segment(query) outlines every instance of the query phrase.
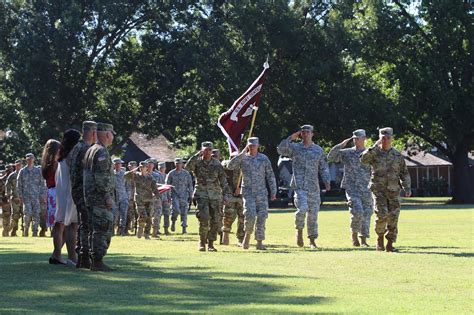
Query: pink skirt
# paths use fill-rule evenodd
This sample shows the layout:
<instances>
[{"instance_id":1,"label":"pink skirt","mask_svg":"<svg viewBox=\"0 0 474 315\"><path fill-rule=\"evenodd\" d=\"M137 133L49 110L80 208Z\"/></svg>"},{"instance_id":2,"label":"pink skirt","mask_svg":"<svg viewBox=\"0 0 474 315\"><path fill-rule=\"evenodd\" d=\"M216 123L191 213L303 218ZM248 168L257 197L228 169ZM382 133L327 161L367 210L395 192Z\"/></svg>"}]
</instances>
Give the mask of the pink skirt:
<instances>
[{"instance_id":1,"label":"pink skirt","mask_svg":"<svg viewBox=\"0 0 474 315\"><path fill-rule=\"evenodd\" d=\"M54 226L55 222L56 202L56 189L54 186L53 188L49 188L47 192L47 217L46 224L48 228Z\"/></svg>"}]
</instances>

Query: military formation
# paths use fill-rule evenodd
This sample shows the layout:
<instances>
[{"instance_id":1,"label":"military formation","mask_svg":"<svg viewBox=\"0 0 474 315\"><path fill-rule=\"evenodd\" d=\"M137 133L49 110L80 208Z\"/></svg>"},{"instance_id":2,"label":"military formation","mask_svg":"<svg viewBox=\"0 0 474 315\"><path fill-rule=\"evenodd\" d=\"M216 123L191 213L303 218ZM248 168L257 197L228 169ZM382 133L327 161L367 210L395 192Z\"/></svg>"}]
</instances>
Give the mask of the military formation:
<instances>
[{"instance_id":1,"label":"military formation","mask_svg":"<svg viewBox=\"0 0 474 315\"><path fill-rule=\"evenodd\" d=\"M200 150L185 162L181 157L174 160L175 168L166 173L166 164L152 158L141 162L130 161L126 170L120 157L112 160L107 148L112 144L115 133L111 124L85 121L82 127L82 138L71 151L70 170L71 193L78 212L77 267L100 271L114 270L103 262L113 235L126 236L135 231L137 238L159 238L162 218L165 236L176 230L176 221L180 220L182 235L187 233L189 208L194 200L197 206L196 216L199 222L199 251L215 252L217 240L223 245L229 245L233 222L237 220L236 229L237 244L244 249L249 249L253 233L257 250L267 250L264 244L269 201L276 199L277 185L271 163L267 156L259 152L259 137L250 137L244 150L232 153L228 160L220 161L220 153L210 141L203 142ZM317 248L318 228L318 214L321 202L320 189L331 190L328 160L344 164L344 174L340 187L345 190L350 214L350 229L353 247L368 246L367 240L370 236L370 222L374 211L376 216L375 229L377 236L376 250L393 252L397 237L401 189L405 190L405 196L410 196L410 177L402 155L392 146L393 128L380 128L378 141L369 148L365 148L366 134L363 129L355 130L352 136L333 147L327 157L321 147L313 142L313 125L303 125L299 130L281 141L277 148L279 154L293 160L290 188L294 192L296 245L304 248L304 227L311 250ZM23 160L16 160L0 178L0 190L3 213L3 236L16 236L21 218L23 236L27 236L31 224L33 236L44 236L45 228L41 204L45 202L46 187L39 168L34 165L35 157L30 153L25 156L27 166L23 166ZM345 148L353 140L354 146Z\"/></svg>"}]
</instances>

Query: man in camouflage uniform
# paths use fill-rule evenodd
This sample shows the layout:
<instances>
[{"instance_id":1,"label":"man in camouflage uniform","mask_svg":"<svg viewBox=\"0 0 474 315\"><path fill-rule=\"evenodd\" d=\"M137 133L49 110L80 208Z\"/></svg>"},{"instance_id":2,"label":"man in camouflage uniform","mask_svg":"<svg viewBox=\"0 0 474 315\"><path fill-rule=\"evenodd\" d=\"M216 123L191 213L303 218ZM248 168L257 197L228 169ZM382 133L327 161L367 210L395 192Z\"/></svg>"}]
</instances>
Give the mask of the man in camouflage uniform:
<instances>
[{"instance_id":1,"label":"man in camouflage uniform","mask_svg":"<svg viewBox=\"0 0 474 315\"><path fill-rule=\"evenodd\" d=\"M243 241L245 234L244 225L243 202L240 184L240 169L230 170L228 167L230 160L226 160L221 163L224 167L231 194L228 197L227 205L224 206L224 214L222 222L223 241L223 245L229 245L229 234L232 228L232 225L236 218L238 219L237 230L236 234L238 241L238 245L242 246ZM231 158L235 157L236 153L234 154L231 153Z\"/></svg>"},{"instance_id":2,"label":"man in camouflage uniform","mask_svg":"<svg viewBox=\"0 0 474 315\"><path fill-rule=\"evenodd\" d=\"M351 216L351 229L353 246L357 247L362 246L367 247L366 238L369 238L370 222L371 216L373 212L373 201L371 193L368 188L370 177L370 167L360 162L360 155L365 149L366 132L362 129L358 129L353 132L353 136L345 140L331 149L328 155L328 159L336 163L343 163L344 167L344 175L341 184L341 188L345 189L346 195ZM354 147L343 149L352 139L354 142ZM359 244L358 236L360 236L361 241Z\"/></svg>"},{"instance_id":3,"label":"man in camouflage uniform","mask_svg":"<svg viewBox=\"0 0 474 315\"><path fill-rule=\"evenodd\" d=\"M315 240L318 236L318 224L317 219L321 201L318 176L320 174L328 192L330 189L330 176L326 156L321 147L315 144L312 139L313 135L313 126L309 125L303 125L300 130L294 133L282 141L278 147L278 153L291 158L293 162L293 173L291 183L291 188L295 190L294 200L297 210L295 214L295 221L297 245L300 247L304 247L303 235L303 231L305 223L305 217L307 212L307 230L311 248L315 250L316 246ZM302 137L302 142L292 143L300 136Z\"/></svg>"},{"instance_id":4,"label":"man in camouflage uniform","mask_svg":"<svg viewBox=\"0 0 474 315\"><path fill-rule=\"evenodd\" d=\"M24 236L27 238L30 224L32 222L33 237L38 236L38 228L40 217L40 198L46 199L46 186L40 170L34 166L35 157L32 153L28 153L26 156L27 165L20 170L17 180L17 189L20 202L22 203L25 216Z\"/></svg>"},{"instance_id":5,"label":"man in camouflage uniform","mask_svg":"<svg viewBox=\"0 0 474 315\"><path fill-rule=\"evenodd\" d=\"M114 221L114 225L117 225L118 222L118 229L117 234L122 236L126 236L127 225L126 227L127 219L127 213L129 205L129 200L125 185L125 178L124 176L126 172L122 168L122 163L125 163L119 158L113 159L114 167L114 175L115 179L114 183L115 203L114 215L115 215Z\"/></svg>"},{"instance_id":6,"label":"man in camouflage uniform","mask_svg":"<svg viewBox=\"0 0 474 315\"><path fill-rule=\"evenodd\" d=\"M83 168L83 160L86 152L97 139L97 123L93 121L84 121L82 124L82 129L83 133L82 138L73 148L70 153L71 160L70 173L71 188L72 198L78 212L78 230L76 251L78 256L77 266L75 267L89 269L90 267L90 253L89 234L90 228L89 211L86 206L84 193Z\"/></svg>"},{"instance_id":7,"label":"man in camouflage uniform","mask_svg":"<svg viewBox=\"0 0 474 315\"><path fill-rule=\"evenodd\" d=\"M13 169L8 165L4 174L0 178L0 198L2 209L2 222L3 226L2 235L4 237L8 237L10 232L11 212L11 208L9 200L6 193L6 184L8 176L12 173Z\"/></svg>"},{"instance_id":8,"label":"man in camouflage uniform","mask_svg":"<svg viewBox=\"0 0 474 315\"><path fill-rule=\"evenodd\" d=\"M152 220L152 237L159 238L160 232L160 226L162 211L162 202L161 195L154 195L153 202L153 210L151 214ZM157 184L162 184L165 182L165 178L160 172L155 170L155 166L158 162L155 158L151 158L146 161L147 163L147 173L151 175Z\"/></svg>"},{"instance_id":9,"label":"man in camouflage uniform","mask_svg":"<svg viewBox=\"0 0 474 315\"><path fill-rule=\"evenodd\" d=\"M220 220L218 225L219 243L221 246L223 243L223 230L222 232L223 226L223 220ZM221 154L219 149L213 149L212 152L212 157L220 162L222 162L221 158ZM224 204L222 203L220 207L220 215L222 219L224 216Z\"/></svg>"},{"instance_id":10,"label":"man in camouflage uniform","mask_svg":"<svg viewBox=\"0 0 474 315\"><path fill-rule=\"evenodd\" d=\"M150 232L152 224L152 217L154 204L153 203L155 198L159 198L159 194L156 181L148 171L147 162L143 161L140 163L139 172L137 168L124 176L128 177L132 177L135 184L135 201L138 214L138 226L137 237L140 238L144 235L146 239L150 239Z\"/></svg>"},{"instance_id":11,"label":"man in camouflage uniform","mask_svg":"<svg viewBox=\"0 0 474 315\"><path fill-rule=\"evenodd\" d=\"M17 180L18 174L22 168L23 164L22 160L16 160L14 166L15 170L8 176L5 186L6 190L6 198L10 201L11 211L11 236L17 236L16 231L17 233L20 218L22 214L21 204L18 196L17 187Z\"/></svg>"},{"instance_id":12,"label":"man in camouflage uniform","mask_svg":"<svg viewBox=\"0 0 474 315\"><path fill-rule=\"evenodd\" d=\"M199 221L199 232L200 236L199 251L206 251L206 243L208 243L208 250L212 252L217 251L213 244L216 241L220 217L220 208L222 202L226 203L225 198L229 191L224 170L220 162L212 157L212 152L213 146L212 142L206 141L201 144L201 150L189 159L186 164L185 169L194 174L196 181L194 195L197 201L198 210L196 214Z\"/></svg>"},{"instance_id":13,"label":"man in camouflage uniform","mask_svg":"<svg viewBox=\"0 0 474 315\"><path fill-rule=\"evenodd\" d=\"M128 212L127 219L127 229L128 231L132 232L133 229L134 231L135 225L135 221L137 217L136 208L134 200L135 192L135 183L133 179L133 176L128 176L130 177L125 177L125 186L129 202ZM131 161L128 163L128 167L129 171L131 171L137 168L137 162L135 161ZM126 231L125 235L128 235L127 231Z\"/></svg>"},{"instance_id":14,"label":"man in camouflage uniform","mask_svg":"<svg viewBox=\"0 0 474 315\"><path fill-rule=\"evenodd\" d=\"M89 226L89 240L91 263L90 269L93 271L114 271L103 262L103 258L106 254L109 247L113 233L114 184L114 177L112 163L109 153L107 149L113 142L114 136L113 125L105 123L97 123L97 142L88 149L84 157L83 166L84 194L85 203L88 210Z\"/></svg>"},{"instance_id":15,"label":"man in camouflage uniform","mask_svg":"<svg viewBox=\"0 0 474 315\"><path fill-rule=\"evenodd\" d=\"M400 192L402 187L405 192L406 197L411 197L411 179L403 157L399 151L392 147L393 129L389 127L379 129L379 140L371 147L364 151L361 155L361 162L371 166L371 175L369 187L372 192L375 204L375 211L376 215L375 226L375 230L378 236L377 243L377 250L391 252L396 251L392 244L396 242L398 231L398 220L400 212ZM387 241L386 249L384 246L384 234Z\"/></svg>"},{"instance_id":16,"label":"man in camouflage uniform","mask_svg":"<svg viewBox=\"0 0 474 315\"><path fill-rule=\"evenodd\" d=\"M189 208L189 204L192 198L193 190L192 178L189 172L183 169L183 160L180 158L176 158L175 161L176 168L169 172L166 178L166 184L174 186L171 191L172 206L171 210L172 216L172 221L175 222L179 214L181 217L182 234L186 234L187 222L187 216Z\"/></svg>"},{"instance_id":17,"label":"man in camouflage uniform","mask_svg":"<svg viewBox=\"0 0 474 315\"><path fill-rule=\"evenodd\" d=\"M259 144L258 136L249 138L245 149L228 163L227 168L231 170L236 170L240 169L242 172L242 189L244 212L244 226L245 234L242 247L248 250L251 235L255 227L255 239L257 243L256 249L260 250L265 250L263 243L265 239L265 223L268 216L268 197L267 184L270 190L270 200L276 200L276 182L271 163L267 156L258 152Z\"/></svg>"},{"instance_id":18,"label":"man in camouflage uniform","mask_svg":"<svg viewBox=\"0 0 474 315\"><path fill-rule=\"evenodd\" d=\"M168 229L170 226L171 203L171 193L172 192L168 191L161 194L160 193L160 197L162 202L162 212L164 223L164 229L165 235L169 235L170 234ZM166 163L164 162L159 162L158 165L159 170L162 176L162 178L166 179L167 174L166 173ZM172 231L175 231L175 221L173 221L172 226Z\"/></svg>"}]
</instances>

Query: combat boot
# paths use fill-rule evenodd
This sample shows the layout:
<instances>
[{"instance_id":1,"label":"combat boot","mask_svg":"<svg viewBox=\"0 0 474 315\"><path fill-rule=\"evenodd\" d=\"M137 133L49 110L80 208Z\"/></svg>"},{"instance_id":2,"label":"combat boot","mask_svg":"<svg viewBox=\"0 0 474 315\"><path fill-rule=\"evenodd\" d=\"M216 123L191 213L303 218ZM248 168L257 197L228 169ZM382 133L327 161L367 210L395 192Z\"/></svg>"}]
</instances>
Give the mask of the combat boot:
<instances>
[{"instance_id":1,"label":"combat boot","mask_svg":"<svg viewBox=\"0 0 474 315\"><path fill-rule=\"evenodd\" d=\"M238 238L238 242L237 245L238 247L242 247L243 245L243 238Z\"/></svg>"},{"instance_id":2,"label":"combat boot","mask_svg":"<svg viewBox=\"0 0 474 315\"><path fill-rule=\"evenodd\" d=\"M38 236L38 232L37 231L33 231L32 236L33 237L37 237Z\"/></svg>"},{"instance_id":3,"label":"combat boot","mask_svg":"<svg viewBox=\"0 0 474 315\"><path fill-rule=\"evenodd\" d=\"M360 244L358 238L358 233L352 233L352 243L354 247L360 247Z\"/></svg>"},{"instance_id":4,"label":"combat boot","mask_svg":"<svg viewBox=\"0 0 474 315\"><path fill-rule=\"evenodd\" d=\"M364 236L362 236L360 237L361 241L361 246L364 247L369 247L369 246L366 241L366 237Z\"/></svg>"},{"instance_id":5,"label":"combat boot","mask_svg":"<svg viewBox=\"0 0 474 315\"><path fill-rule=\"evenodd\" d=\"M158 234L156 229L153 229L152 236L154 238L158 238Z\"/></svg>"},{"instance_id":6,"label":"combat boot","mask_svg":"<svg viewBox=\"0 0 474 315\"><path fill-rule=\"evenodd\" d=\"M302 247L304 246L303 235L303 231L302 229L298 229L296 233L296 242L298 247Z\"/></svg>"},{"instance_id":7,"label":"combat boot","mask_svg":"<svg viewBox=\"0 0 474 315\"><path fill-rule=\"evenodd\" d=\"M137 235L137 239L138 238L140 239L143 235L144 228L142 227L138 227Z\"/></svg>"},{"instance_id":8,"label":"combat boot","mask_svg":"<svg viewBox=\"0 0 474 315\"><path fill-rule=\"evenodd\" d=\"M172 220L171 229L172 232L175 232L175 224L176 220Z\"/></svg>"},{"instance_id":9,"label":"combat boot","mask_svg":"<svg viewBox=\"0 0 474 315\"><path fill-rule=\"evenodd\" d=\"M256 249L259 250L266 250L266 248L263 244L263 241L259 240L257 242Z\"/></svg>"},{"instance_id":10,"label":"combat boot","mask_svg":"<svg viewBox=\"0 0 474 315\"><path fill-rule=\"evenodd\" d=\"M376 250L379 251L383 251L385 250L384 243L384 239L383 235L379 235L377 241Z\"/></svg>"},{"instance_id":11,"label":"combat boot","mask_svg":"<svg viewBox=\"0 0 474 315\"><path fill-rule=\"evenodd\" d=\"M314 237L310 237L310 249L317 249L317 246L315 242L315 238Z\"/></svg>"},{"instance_id":12,"label":"combat boot","mask_svg":"<svg viewBox=\"0 0 474 315\"><path fill-rule=\"evenodd\" d=\"M251 234L249 233L245 233L244 240L243 238L242 248L245 249L249 249L249 246Z\"/></svg>"},{"instance_id":13,"label":"combat boot","mask_svg":"<svg viewBox=\"0 0 474 315\"><path fill-rule=\"evenodd\" d=\"M206 251L206 237L204 236L200 236L199 251Z\"/></svg>"},{"instance_id":14,"label":"combat boot","mask_svg":"<svg viewBox=\"0 0 474 315\"><path fill-rule=\"evenodd\" d=\"M16 237L17 235L17 229L13 229L11 233L11 235L12 237Z\"/></svg>"},{"instance_id":15,"label":"combat boot","mask_svg":"<svg viewBox=\"0 0 474 315\"><path fill-rule=\"evenodd\" d=\"M221 231L217 234L219 234L219 244L222 245L223 243L223 232Z\"/></svg>"},{"instance_id":16,"label":"combat boot","mask_svg":"<svg viewBox=\"0 0 474 315\"><path fill-rule=\"evenodd\" d=\"M182 234L187 234L187 232L186 227L182 227Z\"/></svg>"},{"instance_id":17,"label":"combat boot","mask_svg":"<svg viewBox=\"0 0 474 315\"><path fill-rule=\"evenodd\" d=\"M78 256L78 260L76 266L76 268L89 269L91 268L91 262L89 257L88 254L79 254Z\"/></svg>"},{"instance_id":18,"label":"combat boot","mask_svg":"<svg viewBox=\"0 0 474 315\"><path fill-rule=\"evenodd\" d=\"M110 267L105 264L104 264L102 260L98 260L96 261L92 261L92 263L90 266L90 270L93 271L97 271L108 272L115 271L115 269Z\"/></svg>"},{"instance_id":19,"label":"combat boot","mask_svg":"<svg viewBox=\"0 0 474 315\"><path fill-rule=\"evenodd\" d=\"M223 236L222 245L229 245L229 232L223 232Z\"/></svg>"},{"instance_id":20,"label":"combat boot","mask_svg":"<svg viewBox=\"0 0 474 315\"><path fill-rule=\"evenodd\" d=\"M150 236L147 232L146 234L145 232L144 237L146 240L150 240Z\"/></svg>"},{"instance_id":21,"label":"combat boot","mask_svg":"<svg viewBox=\"0 0 474 315\"><path fill-rule=\"evenodd\" d=\"M29 235L28 229L25 228L23 231L23 237L28 237Z\"/></svg>"},{"instance_id":22,"label":"combat boot","mask_svg":"<svg viewBox=\"0 0 474 315\"><path fill-rule=\"evenodd\" d=\"M41 237L45 237L46 235L46 229L42 228L41 229L39 235Z\"/></svg>"},{"instance_id":23,"label":"combat boot","mask_svg":"<svg viewBox=\"0 0 474 315\"><path fill-rule=\"evenodd\" d=\"M393 247L393 241L391 240L387 240L386 251L387 252L394 252L398 251Z\"/></svg>"},{"instance_id":24,"label":"combat boot","mask_svg":"<svg viewBox=\"0 0 474 315\"><path fill-rule=\"evenodd\" d=\"M168 227L165 227L164 230L165 235L170 235Z\"/></svg>"},{"instance_id":25,"label":"combat boot","mask_svg":"<svg viewBox=\"0 0 474 315\"><path fill-rule=\"evenodd\" d=\"M208 245L208 251L211 252L217 252L217 250L214 246L214 241L209 240Z\"/></svg>"}]
</instances>

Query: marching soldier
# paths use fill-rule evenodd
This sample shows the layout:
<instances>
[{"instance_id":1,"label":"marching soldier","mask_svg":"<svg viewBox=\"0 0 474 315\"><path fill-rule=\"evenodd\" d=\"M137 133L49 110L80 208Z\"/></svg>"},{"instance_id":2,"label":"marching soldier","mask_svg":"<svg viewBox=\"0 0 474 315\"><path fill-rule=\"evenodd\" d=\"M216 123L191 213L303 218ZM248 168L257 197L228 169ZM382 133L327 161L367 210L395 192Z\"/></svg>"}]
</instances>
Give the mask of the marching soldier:
<instances>
[{"instance_id":1,"label":"marching soldier","mask_svg":"<svg viewBox=\"0 0 474 315\"><path fill-rule=\"evenodd\" d=\"M20 218L22 214L21 204L18 196L17 187L17 180L18 174L22 168L23 164L22 160L15 160L14 170L8 177L5 186L6 190L5 194L10 203L11 209L11 237L17 236L17 232Z\"/></svg>"},{"instance_id":2,"label":"marching soldier","mask_svg":"<svg viewBox=\"0 0 474 315\"><path fill-rule=\"evenodd\" d=\"M122 168L122 164L124 163L121 159L117 158L113 160L114 165L115 187L114 185L115 201L115 207L116 205L115 214L115 218L114 222L118 220L118 226L119 226L117 234L122 236L126 235L127 212L129 207L129 200L125 185L125 172Z\"/></svg>"}]
</instances>

